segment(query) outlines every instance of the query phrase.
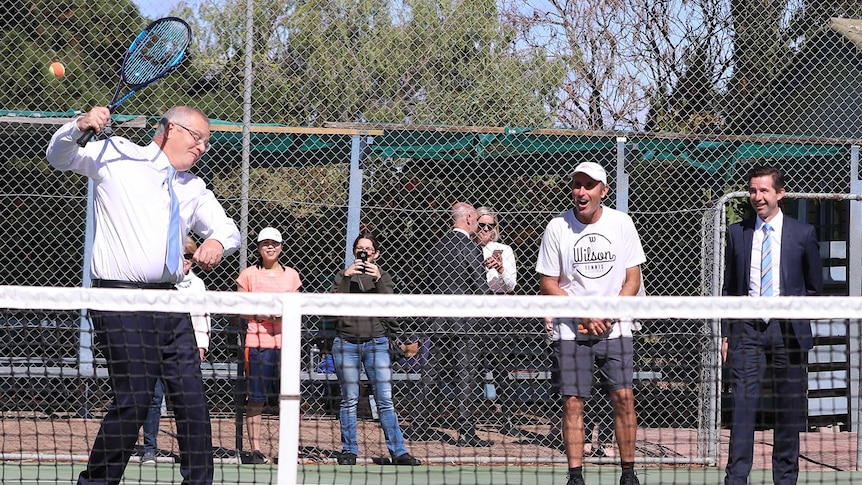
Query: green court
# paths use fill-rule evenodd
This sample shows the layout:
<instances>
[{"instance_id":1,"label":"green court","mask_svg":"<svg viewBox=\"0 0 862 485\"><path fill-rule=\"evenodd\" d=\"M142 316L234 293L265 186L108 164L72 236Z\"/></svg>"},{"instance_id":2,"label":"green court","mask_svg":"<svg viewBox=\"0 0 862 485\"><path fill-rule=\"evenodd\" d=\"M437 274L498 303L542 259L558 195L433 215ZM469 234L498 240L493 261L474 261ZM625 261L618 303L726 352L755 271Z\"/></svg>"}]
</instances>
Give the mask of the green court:
<instances>
[{"instance_id":1,"label":"green court","mask_svg":"<svg viewBox=\"0 0 862 485\"><path fill-rule=\"evenodd\" d=\"M411 468L372 465L347 467L334 465L300 465L296 483L307 485L331 484L336 485L491 485L537 485L566 484L566 469L562 467L536 466L532 467L509 466L437 465ZM0 481L5 484L37 485L54 484L72 484L84 465L63 463L53 464L14 463L6 462L0 471ZM723 482L723 470L715 468L682 468L638 467L637 472L642 485L717 484ZM214 484L277 484L277 466L219 465L215 469ZM179 466L174 464L160 464L156 466L141 466L132 463L126 470L124 483L128 485L150 485L182 482ZM851 484L859 481L861 474L850 472L800 472L799 484ZM585 477L589 485L616 485L619 479L618 469L612 466L602 467L586 467ZM772 483L771 471L767 470L753 470L749 484Z\"/></svg>"}]
</instances>

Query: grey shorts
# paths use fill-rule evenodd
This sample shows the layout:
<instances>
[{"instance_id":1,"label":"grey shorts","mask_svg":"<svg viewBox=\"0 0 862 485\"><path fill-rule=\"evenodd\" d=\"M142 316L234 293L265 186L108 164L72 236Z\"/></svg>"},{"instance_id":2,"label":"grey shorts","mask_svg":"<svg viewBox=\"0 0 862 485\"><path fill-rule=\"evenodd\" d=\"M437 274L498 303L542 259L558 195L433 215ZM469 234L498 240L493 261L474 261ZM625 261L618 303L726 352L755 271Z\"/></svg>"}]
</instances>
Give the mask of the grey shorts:
<instances>
[{"instance_id":1,"label":"grey shorts","mask_svg":"<svg viewBox=\"0 0 862 485\"><path fill-rule=\"evenodd\" d=\"M560 370L557 374L561 394L565 396L574 396L586 399L590 397L593 384L594 368L605 392L632 388L633 376L633 340L630 336L613 339L591 340L562 340L553 342L553 353Z\"/></svg>"}]
</instances>

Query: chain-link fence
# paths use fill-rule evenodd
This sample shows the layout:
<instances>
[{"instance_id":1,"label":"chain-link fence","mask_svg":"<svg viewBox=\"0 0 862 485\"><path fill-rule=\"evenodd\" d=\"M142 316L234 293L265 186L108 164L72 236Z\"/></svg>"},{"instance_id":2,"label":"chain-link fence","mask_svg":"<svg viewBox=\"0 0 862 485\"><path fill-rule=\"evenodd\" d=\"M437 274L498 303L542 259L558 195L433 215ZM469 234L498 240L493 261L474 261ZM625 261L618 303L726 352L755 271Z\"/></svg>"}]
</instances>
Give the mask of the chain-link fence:
<instances>
[{"instance_id":1,"label":"chain-link fence","mask_svg":"<svg viewBox=\"0 0 862 485\"><path fill-rule=\"evenodd\" d=\"M716 206L723 194L741 189L749 166L772 163L786 171L789 192L854 193L853 145L858 144L862 74L858 66L861 22L838 17L859 16L862 6L840 3L833 12L792 4L770 12L760 6L717 2L630 2L626 5L576 2L476 1L428 2L269 1L177 2L96 0L87 2L7 2L0 10L0 66L5 74L0 91L0 138L5 148L0 180L0 283L8 285L78 286L83 283L88 184L82 177L52 170L43 156L48 139L61 122L110 98L125 48L148 19L169 13L189 20L195 34L191 55L174 74L128 99L114 118L113 133L146 143L161 112L175 103L199 106L213 119L212 147L192 171L204 179L243 231L244 247L213 271L201 274L210 290L235 290L235 277L254 257L256 232L271 224L286 235L283 262L299 271L305 292L327 292L360 227L371 229L382 239L381 265L393 276L397 293L428 292L430 250L449 228L449 209L455 200L493 208L498 214L502 242L513 247L518 269L517 295L539 293L535 264L541 235L550 218L572 207L567 175L582 161L597 161L609 171L612 188L606 203L629 213L635 221L648 257L643 269L649 295L712 295L717 255L712 247ZM642 426L708 427L700 417L679 411L706 407L704 355L713 350L707 322L648 322L637 340L636 370ZM542 322L517 320L498 325L491 349L508 349L503 366L518 385L516 415L543 420L554 414ZM82 342L76 313L47 318L20 313L2 320L2 365L76 367ZM217 318L209 361L213 409L232 413L240 328L233 319ZM88 413L99 399L68 399L80 381L26 383L7 375L3 383L11 409L75 409ZM850 243L851 201L813 201L787 209L816 225L821 240L831 248ZM307 321L308 414L331 414L335 405L326 402L325 321ZM848 294L847 274L827 285L833 294ZM732 219L744 211L744 202L731 202L726 210ZM46 72L54 60L66 65L62 78ZM421 322L407 322L409 330L422 334Z\"/></svg>"}]
</instances>

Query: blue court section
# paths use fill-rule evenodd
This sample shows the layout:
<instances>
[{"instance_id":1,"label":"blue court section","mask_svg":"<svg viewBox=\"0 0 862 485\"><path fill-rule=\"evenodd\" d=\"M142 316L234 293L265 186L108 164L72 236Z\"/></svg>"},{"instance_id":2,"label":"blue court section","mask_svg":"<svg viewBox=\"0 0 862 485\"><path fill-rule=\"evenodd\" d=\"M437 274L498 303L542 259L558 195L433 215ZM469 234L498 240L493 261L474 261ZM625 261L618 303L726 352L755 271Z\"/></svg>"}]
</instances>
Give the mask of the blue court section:
<instances>
[{"instance_id":1,"label":"blue court section","mask_svg":"<svg viewBox=\"0 0 862 485\"><path fill-rule=\"evenodd\" d=\"M299 467L298 484L307 485L549 485L566 483L566 467L540 466L531 467L498 465L490 466L457 465L439 466L403 467L371 465L365 466L305 465ZM7 485L17 484L30 485L73 484L84 464L3 462L0 468L0 483ZM642 485L715 485L723 482L723 471L715 468L702 468L638 467L637 472ZM217 464L214 484L277 484L277 467L266 465L257 466L228 464ZM127 468L124 485L146 485L179 484L182 480L177 464L140 465L133 463ZM798 484L843 485L862 482L862 472L801 472ZM588 466L585 471L587 485L616 485L619 480L619 468L614 466ZM767 470L755 470L750 477L749 484L772 484L771 472Z\"/></svg>"}]
</instances>

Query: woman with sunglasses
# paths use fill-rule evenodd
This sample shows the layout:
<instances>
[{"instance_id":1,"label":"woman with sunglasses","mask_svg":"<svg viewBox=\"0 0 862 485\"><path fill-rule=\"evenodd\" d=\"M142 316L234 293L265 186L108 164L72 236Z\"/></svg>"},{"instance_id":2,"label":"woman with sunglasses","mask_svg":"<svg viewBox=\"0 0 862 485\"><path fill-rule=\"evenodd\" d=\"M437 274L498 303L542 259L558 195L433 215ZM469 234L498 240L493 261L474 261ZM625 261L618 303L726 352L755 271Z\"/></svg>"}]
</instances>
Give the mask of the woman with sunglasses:
<instances>
[{"instance_id":1,"label":"woman with sunglasses","mask_svg":"<svg viewBox=\"0 0 862 485\"><path fill-rule=\"evenodd\" d=\"M243 315L248 321L245 343L248 383L248 401L246 415L246 425L251 446L251 464L263 464L271 462L261 451L262 414L264 405L270 396L277 394L280 377L280 350L282 346L282 326L281 315ZM237 290L241 292L258 292L277 293L298 292L302 283L297 271L278 262L283 248L283 241L281 233L273 227L267 227L258 232L257 243L258 261L241 272L237 278Z\"/></svg>"},{"instance_id":2,"label":"woman with sunglasses","mask_svg":"<svg viewBox=\"0 0 862 485\"><path fill-rule=\"evenodd\" d=\"M393 464L415 466L423 463L409 454L405 446L392 398L392 375L389 348L389 338L402 333L397 320L377 317L339 317L336 324L336 335L332 347L332 354L341 390L340 419L342 452L337 455L338 465L356 465L358 451L357 420L357 407L360 391L360 371L363 367L373 389L380 423ZM332 291L337 293L390 294L394 292L392 278L374 262L380 253L380 244L371 232L362 232L353 243L354 261L345 269L336 273Z\"/></svg>"},{"instance_id":3,"label":"woman with sunglasses","mask_svg":"<svg viewBox=\"0 0 862 485\"><path fill-rule=\"evenodd\" d=\"M488 207L479 207L477 211L478 215L478 226L476 241L482 249L488 284L491 292L495 294L509 294L515 290L517 274L514 252L511 247L498 241L500 232L497 214ZM500 433L511 436L520 436L520 431L512 421L515 411L507 383L510 352L508 339L490 336L487 342L487 365L492 368L494 377L494 388L503 418ZM499 330L511 329L510 323L503 319L496 322Z\"/></svg>"},{"instance_id":4,"label":"woman with sunglasses","mask_svg":"<svg viewBox=\"0 0 862 485\"><path fill-rule=\"evenodd\" d=\"M511 247L498 242L500 232L497 214L487 207L481 207L477 209L478 215L478 229L476 239L477 243L482 247L484 259L484 265L487 269L487 279L491 293L504 294L513 292L516 285L517 274L515 257Z\"/></svg>"}]
</instances>

